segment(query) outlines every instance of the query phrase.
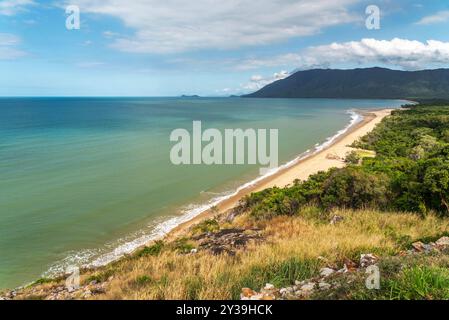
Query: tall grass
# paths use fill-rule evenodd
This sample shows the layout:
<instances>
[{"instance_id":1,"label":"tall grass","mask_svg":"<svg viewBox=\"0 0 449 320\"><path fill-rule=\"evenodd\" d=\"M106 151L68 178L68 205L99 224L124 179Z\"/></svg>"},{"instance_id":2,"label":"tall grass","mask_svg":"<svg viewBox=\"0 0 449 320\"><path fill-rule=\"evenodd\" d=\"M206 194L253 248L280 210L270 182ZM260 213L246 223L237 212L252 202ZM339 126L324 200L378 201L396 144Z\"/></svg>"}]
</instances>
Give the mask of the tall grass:
<instances>
[{"instance_id":1,"label":"tall grass","mask_svg":"<svg viewBox=\"0 0 449 320\"><path fill-rule=\"evenodd\" d=\"M371 211L353 211L339 210L334 213L343 216L344 220L336 225L331 225L320 217L312 215L291 217L277 217L267 221L255 222L250 219L242 218L237 222L240 226L255 224L264 228L265 243L253 244L243 250L239 250L235 256L221 255L217 256L201 251L195 254L182 254L177 250L163 250L156 255L142 255L122 261L114 266L114 278L105 294L96 297L100 299L237 299L243 286L259 290L267 281L278 286L291 285L294 281L313 277L324 264L322 256L331 264L337 264L345 258L358 258L361 253L373 252L382 255L395 254L406 244L418 239L434 236L449 231L448 222L430 215L423 218L412 214L382 213ZM406 279L418 277L415 273L404 273L404 283L398 283L391 298L408 298L402 293ZM417 286L415 292L425 292L421 287Z\"/></svg>"}]
</instances>

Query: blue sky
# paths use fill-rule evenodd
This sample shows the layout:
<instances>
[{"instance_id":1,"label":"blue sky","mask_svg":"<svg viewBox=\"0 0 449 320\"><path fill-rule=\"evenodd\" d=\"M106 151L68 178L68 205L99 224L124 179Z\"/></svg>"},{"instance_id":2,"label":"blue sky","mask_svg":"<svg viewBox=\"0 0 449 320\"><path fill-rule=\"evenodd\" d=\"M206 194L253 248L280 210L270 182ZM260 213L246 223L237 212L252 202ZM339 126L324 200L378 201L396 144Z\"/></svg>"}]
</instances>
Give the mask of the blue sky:
<instances>
[{"instance_id":1,"label":"blue sky","mask_svg":"<svg viewBox=\"0 0 449 320\"><path fill-rule=\"evenodd\" d=\"M78 0L68 1L0 0L0 96L174 96L184 94L195 94L211 96L238 94L253 91L272 81L288 76L293 70L316 68L342 68L382 66L406 70L449 67L449 2L443 0L421 1L391 0L375 1L343 0L339 1L321 0L198 0L194 1L176 0ZM381 15L380 30L368 30L365 24L367 16L365 10L368 5L378 5ZM66 25L67 14L65 10L68 5L77 5L80 10L81 23L79 30L67 30Z\"/></svg>"}]
</instances>

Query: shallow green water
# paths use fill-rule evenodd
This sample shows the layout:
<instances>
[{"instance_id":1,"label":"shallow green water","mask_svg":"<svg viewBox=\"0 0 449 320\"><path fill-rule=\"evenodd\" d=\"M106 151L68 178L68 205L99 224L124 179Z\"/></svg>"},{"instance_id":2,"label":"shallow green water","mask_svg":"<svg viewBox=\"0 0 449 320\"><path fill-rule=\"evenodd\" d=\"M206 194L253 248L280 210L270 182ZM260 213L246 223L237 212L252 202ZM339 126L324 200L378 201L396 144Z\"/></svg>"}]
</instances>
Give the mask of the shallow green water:
<instances>
[{"instance_id":1,"label":"shallow green water","mask_svg":"<svg viewBox=\"0 0 449 320\"><path fill-rule=\"evenodd\" d=\"M398 107L402 101L303 99L265 99L213 98L190 99L172 98L83 98L32 98L26 99L0 99L0 288L17 286L34 280L50 269L50 273L63 271L67 265L105 262L131 249L151 237L167 230L179 222L179 218L211 200L231 192L244 183L258 176L259 166L238 165L208 166L173 166L169 160L170 148L174 145L169 140L170 131L177 128L191 129L193 120L201 120L204 128L271 128L279 130L279 154L281 165L337 133L351 121L347 109L363 108Z\"/></svg>"}]
</instances>

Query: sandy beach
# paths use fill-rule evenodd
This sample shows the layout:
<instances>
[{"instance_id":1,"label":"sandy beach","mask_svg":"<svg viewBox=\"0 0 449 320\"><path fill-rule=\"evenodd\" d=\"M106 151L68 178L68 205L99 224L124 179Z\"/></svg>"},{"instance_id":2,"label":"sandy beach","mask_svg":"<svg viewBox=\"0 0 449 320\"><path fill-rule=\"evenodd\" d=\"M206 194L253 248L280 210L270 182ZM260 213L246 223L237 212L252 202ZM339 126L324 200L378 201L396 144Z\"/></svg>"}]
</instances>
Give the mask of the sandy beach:
<instances>
[{"instance_id":1,"label":"sandy beach","mask_svg":"<svg viewBox=\"0 0 449 320\"><path fill-rule=\"evenodd\" d=\"M166 237L167 240L177 237L190 227L195 224L201 221L212 217L218 213L223 213L235 207L242 198L249 194L276 186L279 187L284 187L293 183L296 179L305 180L311 175L321 171L325 171L334 167L341 167L345 166L344 157L354 148L348 147L354 142L374 129L376 125L382 121L382 119L391 114L394 109L381 109L383 110L365 111L357 112L363 116L363 120L349 128L345 133L340 136L331 144L322 150L312 154L288 167L283 169L272 175L267 177L248 187L241 190L236 194L217 205L215 210L206 210L194 218L174 228Z\"/></svg>"}]
</instances>

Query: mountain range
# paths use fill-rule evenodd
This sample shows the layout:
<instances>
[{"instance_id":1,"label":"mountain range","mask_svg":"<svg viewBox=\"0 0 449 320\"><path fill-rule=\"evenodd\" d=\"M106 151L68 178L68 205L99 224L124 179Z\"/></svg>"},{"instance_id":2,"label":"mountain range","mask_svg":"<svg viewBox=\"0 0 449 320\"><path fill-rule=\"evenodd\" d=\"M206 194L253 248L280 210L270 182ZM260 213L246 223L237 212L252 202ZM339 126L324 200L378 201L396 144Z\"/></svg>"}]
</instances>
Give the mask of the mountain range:
<instances>
[{"instance_id":1,"label":"mountain range","mask_svg":"<svg viewBox=\"0 0 449 320\"><path fill-rule=\"evenodd\" d=\"M253 93L242 97L267 98L309 98L386 99L449 99L449 69L443 69L412 71L401 71L375 67L371 68L344 70L330 69L315 69L303 71L298 71L286 78L272 83Z\"/></svg>"}]
</instances>

